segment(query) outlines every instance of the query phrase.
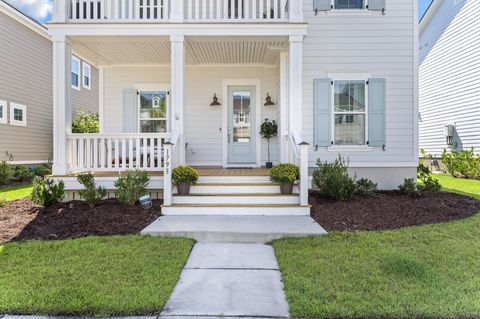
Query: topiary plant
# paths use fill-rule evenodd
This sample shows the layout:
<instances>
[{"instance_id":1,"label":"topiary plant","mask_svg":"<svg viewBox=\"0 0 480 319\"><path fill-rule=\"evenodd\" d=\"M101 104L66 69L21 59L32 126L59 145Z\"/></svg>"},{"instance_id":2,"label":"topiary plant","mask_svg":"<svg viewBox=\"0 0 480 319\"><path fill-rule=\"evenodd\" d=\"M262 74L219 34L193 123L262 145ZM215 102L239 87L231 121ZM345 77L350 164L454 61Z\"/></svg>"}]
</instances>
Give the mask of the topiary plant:
<instances>
[{"instance_id":1,"label":"topiary plant","mask_svg":"<svg viewBox=\"0 0 480 319\"><path fill-rule=\"evenodd\" d=\"M270 139L278 135L278 125L276 121L275 120L271 121L270 122L268 118L264 120L264 121L261 125L260 130L260 134L263 138L267 139L268 147L267 149L268 153L268 157L267 168L271 168L272 164L270 160Z\"/></svg>"},{"instance_id":2,"label":"topiary plant","mask_svg":"<svg viewBox=\"0 0 480 319\"><path fill-rule=\"evenodd\" d=\"M136 170L131 170L126 172L122 177L121 175L113 185L117 188L114 192L117 199L120 203L124 205L133 206L138 201L140 197L146 194L146 188L149 182L149 178L146 171Z\"/></svg>"},{"instance_id":3,"label":"topiary plant","mask_svg":"<svg viewBox=\"0 0 480 319\"><path fill-rule=\"evenodd\" d=\"M105 188L101 187L102 186L97 187L95 183L95 179L93 173L81 173L77 178L78 182L84 186L84 189L78 191L79 194L91 208L94 208L101 200L107 196L107 192Z\"/></svg>"},{"instance_id":4,"label":"topiary plant","mask_svg":"<svg viewBox=\"0 0 480 319\"><path fill-rule=\"evenodd\" d=\"M64 184L62 180L56 183L52 179L37 177L35 177L33 183L32 196L32 202L39 205L46 207L50 206L60 201L64 198L65 194L64 189Z\"/></svg>"}]
</instances>

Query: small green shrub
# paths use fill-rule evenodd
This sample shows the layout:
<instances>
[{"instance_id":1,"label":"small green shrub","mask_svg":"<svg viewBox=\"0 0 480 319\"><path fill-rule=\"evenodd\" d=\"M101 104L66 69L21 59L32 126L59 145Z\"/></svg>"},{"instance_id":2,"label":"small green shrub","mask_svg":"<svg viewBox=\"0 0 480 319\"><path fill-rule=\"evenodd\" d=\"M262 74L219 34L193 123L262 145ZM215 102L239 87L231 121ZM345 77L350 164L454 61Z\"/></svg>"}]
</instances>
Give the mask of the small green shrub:
<instances>
[{"instance_id":1,"label":"small green shrub","mask_svg":"<svg viewBox=\"0 0 480 319\"><path fill-rule=\"evenodd\" d=\"M35 177L33 183L32 198L32 202L39 205L46 207L50 206L62 200L65 196L64 185L63 181L56 183L52 179L37 177Z\"/></svg>"},{"instance_id":2,"label":"small green shrub","mask_svg":"<svg viewBox=\"0 0 480 319\"><path fill-rule=\"evenodd\" d=\"M136 170L131 170L126 172L122 177L121 175L114 184L115 188L116 186L115 195L119 202L124 205L133 206L138 201L140 197L146 194L146 188L149 182L149 178L146 171Z\"/></svg>"},{"instance_id":3,"label":"small green shrub","mask_svg":"<svg viewBox=\"0 0 480 319\"><path fill-rule=\"evenodd\" d=\"M441 190L442 187L438 179L434 178L429 168L423 164L422 160L419 166L417 169L417 173L418 179L420 179L423 184L423 187L428 190L437 191Z\"/></svg>"},{"instance_id":4,"label":"small green shrub","mask_svg":"<svg viewBox=\"0 0 480 319\"><path fill-rule=\"evenodd\" d=\"M84 189L78 191L79 194L91 208L94 208L101 200L107 196L107 192L105 188L101 187L102 186L97 187L95 183L95 179L93 173L81 173L77 178L78 182L84 186Z\"/></svg>"},{"instance_id":5,"label":"small green shrub","mask_svg":"<svg viewBox=\"0 0 480 319\"><path fill-rule=\"evenodd\" d=\"M294 183L299 180L300 174L299 167L293 164L289 163L282 163L284 164L279 164L273 167L270 172L270 180L274 183L279 184L283 184Z\"/></svg>"},{"instance_id":6,"label":"small green shrub","mask_svg":"<svg viewBox=\"0 0 480 319\"><path fill-rule=\"evenodd\" d=\"M6 185L11 175L11 166L7 163L4 161L0 161L0 185Z\"/></svg>"},{"instance_id":7,"label":"small green shrub","mask_svg":"<svg viewBox=\"0 0 480 319\"><path fill-rule=\"evenodd\" d=\"M446 167L448 173L454 177L459 177L469 179L480 179L480 155L476 155L473 148L469 150L455 150L450 153L445 148L442 155L442 161Z\"/></svg>"},{"instance_id":8,"label":"small green shrub","mask_svg":"<svg viewBox=\"0 0 480 319\"><path fill-rule=\"evenodd\" d=\"M33 170L34 175L37 176L44 177L52 174L52 171L51 166L47 165L43 165L38 167Z\"/></svg>"},{"instance_id":9,"label":"small green shrub","mask_svg":"<svg viewBox=\"0 0 480 319\"><path fill-rule=\"evenodd\" d=\"M14 171L13 176L17 179L21 181L26 181L31 180L34 176L34 175L31 169L25 166L21 165L18 165L14 167Z\"/></svg>"},{"instance_id":10,"label":"small green shrub","mask_svg":"<svg viewBox=\"0 0 480 319\"><path fill-rule=\"evenodd\" d=\"M2 208L6 207L7 203L8 203L6 199L2 197L0 197L0 208Z\"/></svg>"},{"instance_id":11,"label":"small green shrub","mask_svg":"<svg viewBox=\"0 0 480 319\"><path fill-rule=\"evenodd\" d=\"M338 201L347 201L352 198L356 190L355 179L350 177L348 173L348 164L340 155L333 163L323 162L319 159L317 163L318 168L313 172L313 179L314 183L318 188L321 193L329 197Z\"/></svg>"},{"instance_id":12,"label":"small green shrub","mask_svg":"<svg viewBox=\"0 0 480 319\"><path fill-rule=\"evenodd\" d=\"M172 177L174 184L186 183L190 185L195 185L199 179L199 175L198 171L191 167L187 166L180 166L173 169L172 173Z\"/></svg>"},{"instance_id":13,"label":"small green shrub","mask_svg":"<svg viewBox=\"0 0 480 319\"><path fill-rule=\"evenodd\" d=\"M99 133L100 127L98 114L89 112L90 113L84 112L78 112L72 122L72 133Z\"/></svg>"},{"instance_id":14,"label":"small green shrub","mask_svg":"<svg viewBox=\"0 0 480 319\"><path fill-rule=\"evenodd\" d=\"M407 178L409 179L405 179L403 184L398 187L399 190L402 195L405 195L413 198L418 197L421 195L420 189L419 188L417 184L413 178Z\"/></svg>"},{"instance_id":15,"label":"small green shrub","mask_svg":"<svg viewBox=\"0 0 480 319\"><path fill-rule=\"evenodd\" d=\"M361 196L367 197L371 197L375 195L375 194L378 190L378 184L366 178L362 178L355 182L356 188L355 193Z\"/></svg>"}]
</instances>

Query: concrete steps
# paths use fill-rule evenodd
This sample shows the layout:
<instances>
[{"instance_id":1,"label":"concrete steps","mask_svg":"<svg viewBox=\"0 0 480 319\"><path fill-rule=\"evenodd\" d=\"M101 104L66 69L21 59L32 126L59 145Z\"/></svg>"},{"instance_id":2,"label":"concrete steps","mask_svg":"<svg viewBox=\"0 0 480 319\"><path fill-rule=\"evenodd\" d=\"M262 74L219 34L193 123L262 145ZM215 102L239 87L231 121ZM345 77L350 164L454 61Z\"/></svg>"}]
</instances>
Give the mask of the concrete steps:
<instances>
[{"instance_id":1,"label":"concrete steps","mask_svg":"<svg viewBox=\"0 0 480 319\"><path fill-rule=\"evenodd\" d=\"M253 193L258 194L274 194L279 193L279 186L271 183L253 182L255 183L199 183L196 185L191 186L191 193L194 194L251 194ZM294 194L298 194L299 191L297 186L294 186ZM177 192L176 186L173 191L175 195Z\"/></svg>"}]
</instances>

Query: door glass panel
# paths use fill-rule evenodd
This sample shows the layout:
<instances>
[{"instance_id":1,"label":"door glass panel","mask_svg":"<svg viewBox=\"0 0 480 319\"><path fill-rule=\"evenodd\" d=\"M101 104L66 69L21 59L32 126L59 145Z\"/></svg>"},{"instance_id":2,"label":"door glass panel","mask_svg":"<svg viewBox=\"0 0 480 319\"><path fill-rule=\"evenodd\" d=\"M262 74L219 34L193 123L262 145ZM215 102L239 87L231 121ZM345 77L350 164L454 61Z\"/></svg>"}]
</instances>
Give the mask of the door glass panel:
<instances>
[{"instance_id":1,"label":"door glass panel","mask_svg":"<svg viewBox=\"0 0 480 319\"><path fill-rule=\"evenodd\" d=\"M140 112L139 116L140 120L140 133L163 133L167 131L167 91L142 91L139 93L140 99Z\"/></svg>"},{"instance_id":2,"label":"door glass panel","mask_svg":"<svg viewBox=\"0 0 480 319\"><path fill-rule=\"evenodd\" d=\"M234 91L233 94L233 143L250 143L251 137L251 126L250 122L251 102L251 91Z\"/></svg>"}]
</instances>

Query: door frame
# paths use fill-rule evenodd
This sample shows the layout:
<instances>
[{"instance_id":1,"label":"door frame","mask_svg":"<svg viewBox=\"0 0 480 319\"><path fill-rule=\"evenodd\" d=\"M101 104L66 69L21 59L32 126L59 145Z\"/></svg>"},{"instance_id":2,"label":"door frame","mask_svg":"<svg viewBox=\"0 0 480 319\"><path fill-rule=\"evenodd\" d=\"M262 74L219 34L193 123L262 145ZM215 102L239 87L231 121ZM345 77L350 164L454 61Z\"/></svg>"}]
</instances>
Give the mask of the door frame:
<instances>
[{"instance_id":1,"label":"door frame","mask_svg":"<svg viewBox=\"0 0 480 319\"><path fill-rule=\"evenodd\" d=\"M262 109L261 102L261 79L223 79L223 97L224 101L222 109L222 127L223 149L223 167L227 168L230 167L261 167L261 148L262 140L259 133L259 128L261 121L261 113ZM256 163L250 164L228 164L228 110L229 104L228 87L232 86L251 86L255 87L255 123L251 123L255 125L255 137Z\"/></svg>"}]
</instances>

